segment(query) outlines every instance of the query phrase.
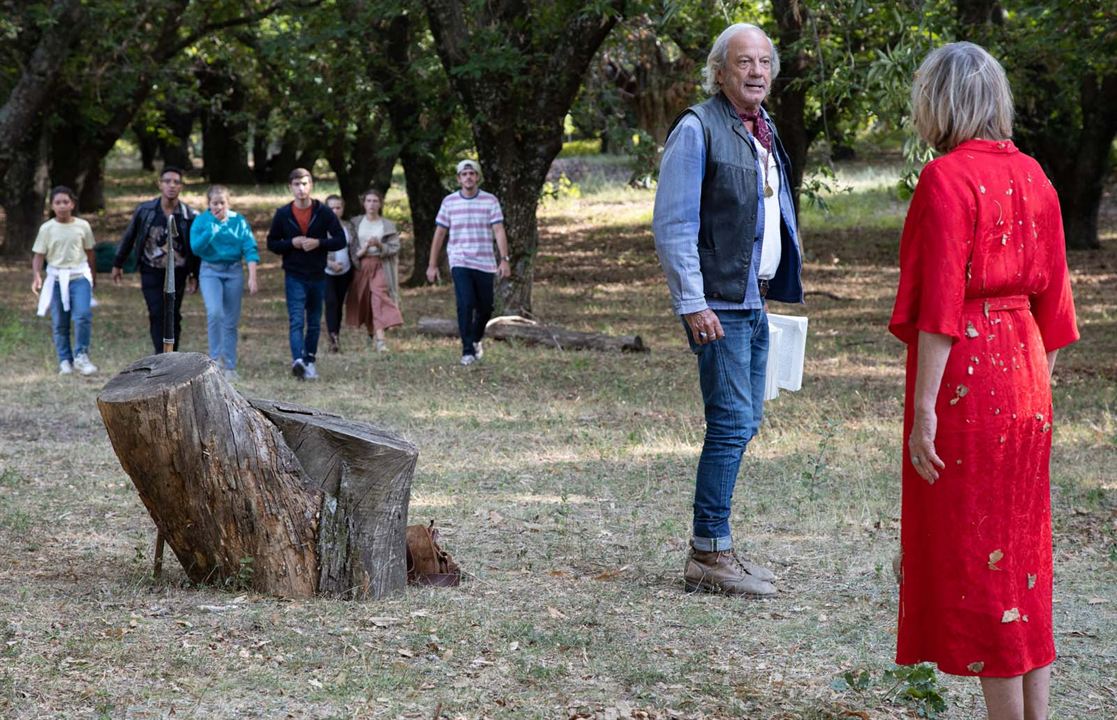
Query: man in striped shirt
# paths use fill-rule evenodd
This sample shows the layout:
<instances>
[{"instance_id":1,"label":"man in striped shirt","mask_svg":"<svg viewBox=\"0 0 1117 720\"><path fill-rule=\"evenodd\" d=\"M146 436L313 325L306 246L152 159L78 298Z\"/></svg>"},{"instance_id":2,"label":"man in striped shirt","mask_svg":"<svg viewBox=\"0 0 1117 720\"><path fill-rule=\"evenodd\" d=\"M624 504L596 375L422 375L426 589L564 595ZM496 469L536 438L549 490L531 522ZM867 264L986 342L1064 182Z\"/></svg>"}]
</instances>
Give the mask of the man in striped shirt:
<instances>
[{"instance_id":1,"label":"man in striped shirt","mask_svg":"<svg viewBox=\"0 0 1117 720\"><path fill-rule=\"evenodd\" d=\"M457 174L460 190L444 197L436 220L436 228L432 242L427 278L432 283L439 279L438 261L443 242L449 237L446 246L455 292L459 330L462 343L461 365L468 366L479 360L483 354L482 341L486 325L492 314L495 277L507 278L510 273L510 258L499 199L479 188L479 166L474 160L466 159L457 164ZM499 263L493 247L494 237L499 251Z\"/></svg>"}]
</instances>

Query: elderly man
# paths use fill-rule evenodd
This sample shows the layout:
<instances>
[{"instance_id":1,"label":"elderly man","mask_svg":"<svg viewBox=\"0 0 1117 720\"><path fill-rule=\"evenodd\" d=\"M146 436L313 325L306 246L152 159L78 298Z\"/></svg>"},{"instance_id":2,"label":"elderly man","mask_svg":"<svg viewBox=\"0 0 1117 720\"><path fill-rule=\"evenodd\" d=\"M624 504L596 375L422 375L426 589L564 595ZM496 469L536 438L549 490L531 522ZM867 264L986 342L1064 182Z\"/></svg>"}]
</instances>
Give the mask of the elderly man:
<instances>
[{"instance_id":1,"label":"elderly man","mask_svg":"<svg viewBox=\"0 0 1117 720\"><path fill-rule=\"evenodd\" d=\"M766 299L802 303L801 266L788 157L762 104L779 69L778 55L769 37L754 25L734 24L716 39L703 72L705 89L713 97L682 112L669 134L662 160L653 223L657 251L667 279L675 312L679 314L698 364L699 381L705 409L706 435L698 466L693 509L693 534L683 579L688 590L763 597L776 593L774 573L736 555L729 524L733 492L744 450L761 423L768 345Z\"/></svg>"}]
</instances>

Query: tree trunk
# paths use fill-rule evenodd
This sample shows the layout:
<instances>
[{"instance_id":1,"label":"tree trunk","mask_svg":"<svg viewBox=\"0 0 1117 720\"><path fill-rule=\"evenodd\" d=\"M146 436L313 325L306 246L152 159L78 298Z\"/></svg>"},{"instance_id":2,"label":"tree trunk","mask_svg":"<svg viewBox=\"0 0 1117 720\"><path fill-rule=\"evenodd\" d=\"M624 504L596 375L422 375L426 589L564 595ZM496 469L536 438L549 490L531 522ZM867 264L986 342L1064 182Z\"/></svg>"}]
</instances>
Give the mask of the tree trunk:
<instances>
[{"instance_id":1,"label":"tree trunk","mask_svg":"<svg viewBox=\"0 0 1117 720\"><path fill-rule=\"evenodd\" d=\"M104 158L93 162L86 171L80 189L78 205L82 212L94 212L102 210L106 207L104 188Z\"/></svg>"},{"instance_id":2,"label":"tree trunk","mask_svg":"<svg viewBox=\"0 0 1117 720\"><path fill-rule=\"evenodd\" d=\"M0 204L4 208L6 220L4 241L0 248L5 256L23 258L29 256L40 225L43 221L46 196L48 190L47 153L47 139L40 125L35 125L18 146L6 148L7 160L4 164L2 180L0 184Z\"/></svg>"},{"instance_id":3,"label":"tree trunk","mask_svg":"<svg viewBox=\"0 0 1117 720\"><path fill-rule=\"evenodd\" d=\"M141 166L143 170L150 171L155 171L154 161L158 150L158 140L155 133L149 132L144 122L141 120L132 124L132 130L136 137L141 157Z\"/></svg>"},{"instance_id":4,"label":"tree trunk","mask_svg":"<svg viewBox=\"0 0 1117 720\"><path fill-rule=\"evenodd\" d=\"M360 598L378 598L406 584L404 541L409 506L410 486L418 455L414 445L391 433L364 423L348 421L338 416L293 404L252 398L249 403L277 426L309 476L324 495L319 524L318 547L320 570L318 592Z\"/></svg>"},{"instance_id":5,"label":"tree trunk","mask_svg":"<svg viewBox=\"0 0 1117 720\"><path fill-rule=\"evenodd\" d=\"M563 350L590 350L619 352L649 352L639 335L613 336L596 333L588 333L569 330L561 327L538 324L524 318L504 316L492 319L486 327L485 339L504 340L514 340L531 345L543 345ZM423 317L416 323L419 333L439 337L458 337L458 326L456 320Z\"/></svg>"},{"instance_id":6,"label":"tree trunk","mask_svg":"<svg viewBox=\"0 0 1117 720\"><path fill-rule=\"evenodd\" d=\"M391 183L391 176L397 157L396 153L385 157L380 150L389 143L390 130L386 128L383 117L376 115L371 118L363 118L358 124L357 132L353 142L349 142L345 133L335 133L332 145L328 148L326 156L337 177L340 193L346 208L346 217L362 213L360 197L368 188L375 188L386 195Z\"/></svg>"},{"instance_id":7,"label":"tree trunk","mask_svg":"<svg viewBox=\"0 0 1117 720\"><path fill-rule=\"evenodd\" d=\"M138 360L109 382L98 397L98 406L116 454L157 526L192 581L242 584L283 597L310 597L317 592L355 597L376 597L404 585L403 537L411 477L417 453L412 445L373 428L300 407L264 401L251 405L226 382L214 364L201 353L167 353Z\"/></svg>"},{"instance_id":8,"label":"tree trunk","mask_svg":"<svg viewBox=\"0 0 1117 720\"><path fill-rule=\"evenodd\" d=\"M194 73L198 77L201 93L211 101L205 105L201 113L204 172L210 183L233 184L247 184L253 182L253 176L247 162L248 121L241 115L245 104L245 93L235 74L220 66L203 66Z\"/></svg>"},{"instance_id":9,"label":"tree trunk","mask_svg":"<svg viewBox=\"0 0 1117 720\"><path fill-rule=\"evenodd\" d=\"M804 82L810 72L812 64L808 55L802 50L793 54L789 51L780 55L781 65L780 74L773 82L773 92L768 101L778 133L790 159L790 180L796 215L799 211L800 191L805 170L808 149L813 138L807 124L807 101L808 83ZM778 30L774 39L779 49L792 48L803 39L809 9L799 0L773 0L773 8Z\"/></svg>"},{"instance_id":10,"label":"tree trunk","mask_svg":"<svg viewBox=\"0 0 1117 720\"><path fill-rule=\"evenodd\" d=\"M1100 78L1088 75L1080 80L1078 101L1081 109L1081 126L1068 126L1067 121L1051 122L1051 107L1025 108L1018 114L1018 132L1021 149L1035 156L1044 168L1059 196L1067 248L1088 249L1100 247L1099 231L1099 211L1105 183L1110 173L1110 149L1117 134L1117 86L1117 72Z\"/></svg>"},{"instance_id":11,"label":"tree trunk","mask_svg":"<svg viewBox=\"0 0 1117 720\"><path fill-rule=\"evenodd\" d=\"M411 275L404 283L411 288L427 284L426 270L430 260L431 244L435 227L435 220L442 200L450 191L443 185L438 169L429 154L405 146L401 152L401 161L403 166L412 222L412 237L414 249L414 262ZM442 262L444 272L449 273L444 254Z\"/></svg>"},{"instance_id":12,"label":"tree trunk","mask_svg":"<svg viewBox=\"0 0 1117 720\"><path fill-rule=\"evenodd\" d=\"M268 183L277 181L272 174L271 162L268 156L270 140L268 132L268 123L271 113L271 107L258 109L253 129L252 155L254 176L257 183Z\"/></svg>"},{"instance_id":13,"label":"tree trunk","mask_svg":"<svg viewBox=\"0 0 1117 720\"><path fill-rule=\"evenodd\" d=\"M499 284L500 303L505 313L530 314L532 310L532 282L538 238L536 211L541 190L551 163L562 148L563 124L591 61L625 5L621 0L589 7L576 3L497 3L485 5L477 11L462 0L423 0L440 59L471 120L474 138L484 173L485 188L497 195L502 204L512 261L512 276ZM504 38L505 46L497 50L517 53L521 64L514 73L503 70L501 56L493 57L493 36ZM494 68L476 71L487 62L497 64Z\"/></svg>"},{"instance_id":14,"label":"tree trunk","mask_svg":"<svg viewBox=\"0 0 1117 720\"><path fill-rule=\"evenodd\" d=\"M171 139L160 138L160 152L164 161L164 167L173 166L188 171L192 170L192 162L190 154L189 139L194 126L195 115L194 111L183 111L169 105L164 108L164 120L170 132Z\"/></svg>"}]
</instances>

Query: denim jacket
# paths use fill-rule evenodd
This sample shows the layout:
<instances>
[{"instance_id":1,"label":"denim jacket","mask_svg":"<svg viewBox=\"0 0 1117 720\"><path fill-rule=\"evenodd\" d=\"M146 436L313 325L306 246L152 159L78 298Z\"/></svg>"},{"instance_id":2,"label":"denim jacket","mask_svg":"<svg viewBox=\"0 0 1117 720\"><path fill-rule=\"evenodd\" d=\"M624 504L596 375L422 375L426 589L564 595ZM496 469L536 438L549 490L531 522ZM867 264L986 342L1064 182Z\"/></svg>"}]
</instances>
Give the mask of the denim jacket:
<instances>
[{"instance_id":1,"label":"denim jacket","mask_svg":"<svg viewBox=\"0 0 1117 720\"><path fill-rule=\"evenodd\" d=\"M661 163L659 187L656 196L653 226L657 250L665 272L675 312L682 315L707 309L756 309L764 305L756 286L756 275L764 229L763 176L751 137L727 99L720 94L681 114L669 136ZM739 142L742 156L754 164L741 178L755 178L756 210L754 227L708 229L701 226L707 181L707 139L710 133L719 133L718 142ZM789 177L789 160L767 113L762 110L763 119L771 129L781 179L779 192L782 250L779 268L770 282L767 298L783 302L802 302L801 263L796 221ZM709 257L704 264L719 277L705 277L700 256L700 235L713 242L731 246L748 243L737 251L719 253L719 263L731 258L731 267L711 266ZM742 189L736 195L743 198L752 194ZM726 284L736 273L742 279ZM752 212L741 214L751 220Z\"/></svg>"}]
</instances>

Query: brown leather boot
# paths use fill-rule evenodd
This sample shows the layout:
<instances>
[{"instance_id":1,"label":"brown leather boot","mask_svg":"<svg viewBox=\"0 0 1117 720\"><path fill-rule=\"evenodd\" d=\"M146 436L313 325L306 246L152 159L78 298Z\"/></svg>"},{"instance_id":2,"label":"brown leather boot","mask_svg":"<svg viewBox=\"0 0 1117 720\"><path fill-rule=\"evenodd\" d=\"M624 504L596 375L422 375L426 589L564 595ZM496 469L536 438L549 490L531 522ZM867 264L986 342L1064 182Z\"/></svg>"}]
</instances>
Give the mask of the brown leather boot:
<instances>
[{"instance_id":1,"label":"brown leather boot","mask_svg":"<svg viewBox=\"0 0 1117 720\"><path fill-rule=\"evenodd\" d=\"M705 552L692 549L686 563L684 574L685 587L688 592L698 591L732 595L772 596L776 594L777 590L771 581L775 579L774 574L764 568L739 559L733 550Z\"/></svg>"}]
</instances>

